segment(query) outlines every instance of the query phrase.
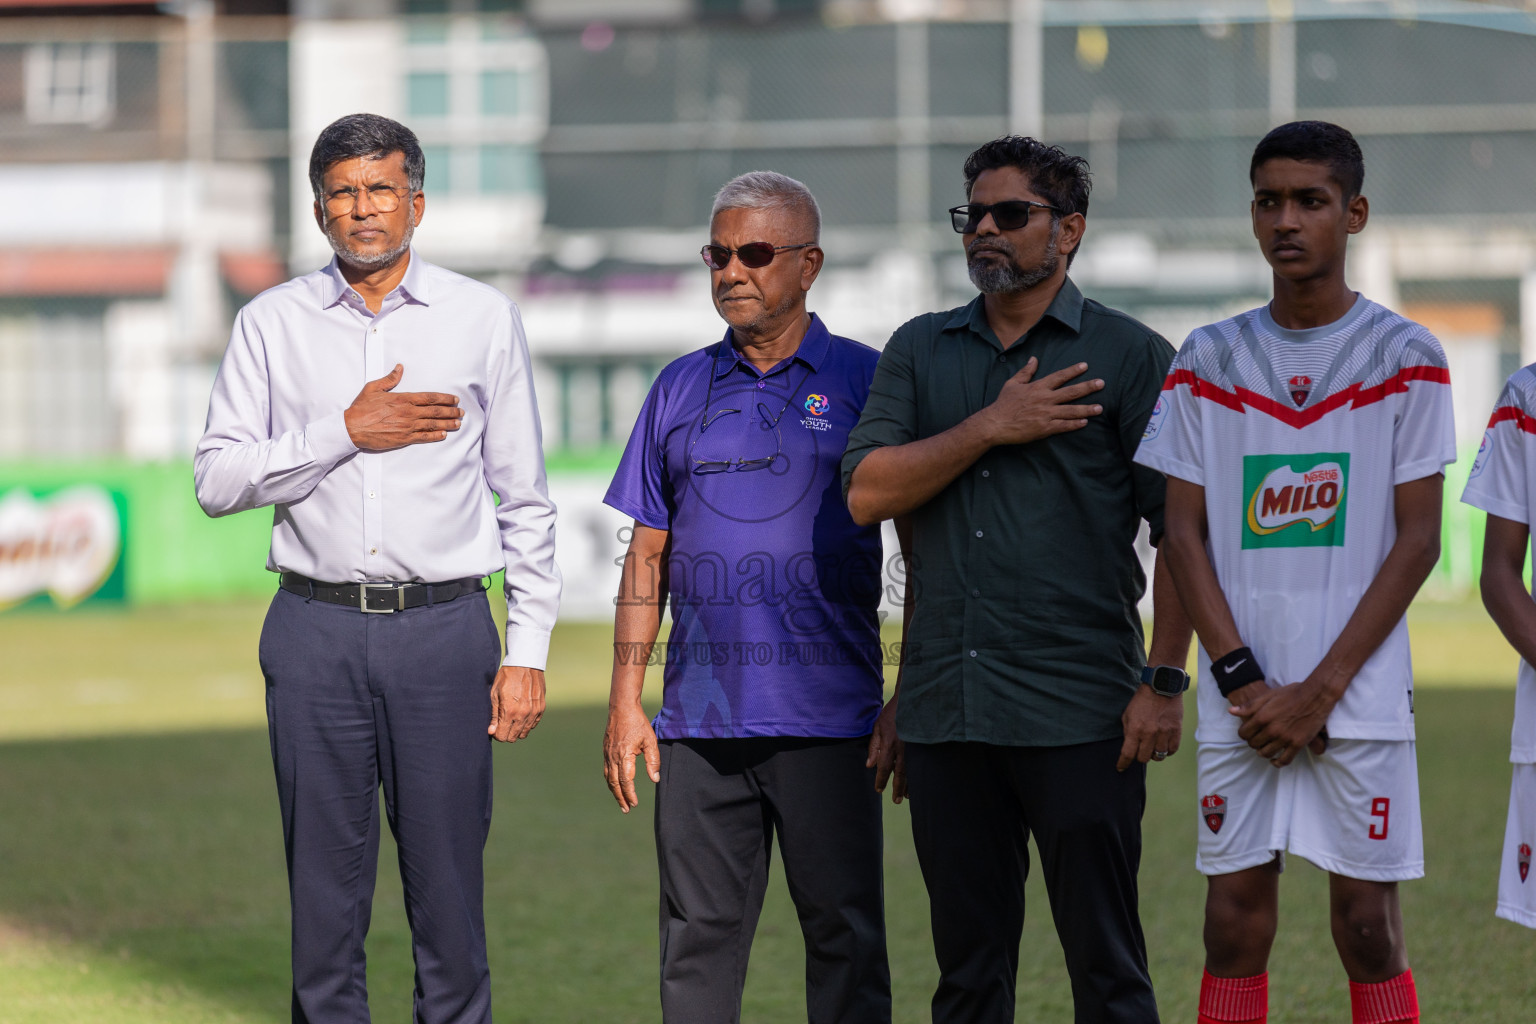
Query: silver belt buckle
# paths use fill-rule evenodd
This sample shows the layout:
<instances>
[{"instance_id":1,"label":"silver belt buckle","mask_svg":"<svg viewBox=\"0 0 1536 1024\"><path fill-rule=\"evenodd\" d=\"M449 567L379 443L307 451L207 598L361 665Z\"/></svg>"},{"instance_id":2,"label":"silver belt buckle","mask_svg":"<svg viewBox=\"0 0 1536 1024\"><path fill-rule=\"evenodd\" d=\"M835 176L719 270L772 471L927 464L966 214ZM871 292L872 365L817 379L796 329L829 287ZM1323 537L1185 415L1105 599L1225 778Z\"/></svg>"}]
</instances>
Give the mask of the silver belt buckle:
<instances>
[{"instance_id":1,"label":"silver belt buckle","mask_svg":"<svg viewBox=\"0 0 1536 1024\"><path fill-rule=\"evenodd\" d=\"M385 583L365 583L359 584L359 606L362 613L377 614L391 614L400 610L404 610L404 588L395 584ZM399 596L397 608L386 607L378 609L372 609L367 606L366 600L369 589L387 589L394 588Z\"/></svg>"}]
</instances>

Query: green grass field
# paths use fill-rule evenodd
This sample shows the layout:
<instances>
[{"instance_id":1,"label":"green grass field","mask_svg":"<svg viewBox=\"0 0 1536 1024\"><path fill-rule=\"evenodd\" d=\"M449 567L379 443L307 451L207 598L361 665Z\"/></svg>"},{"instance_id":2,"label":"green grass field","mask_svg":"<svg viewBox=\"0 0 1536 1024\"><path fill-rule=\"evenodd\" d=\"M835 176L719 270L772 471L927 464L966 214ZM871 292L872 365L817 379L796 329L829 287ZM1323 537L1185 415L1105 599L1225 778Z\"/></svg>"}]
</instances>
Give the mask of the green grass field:
<instances>
[{"instance_id":1,"label":"green grass field","mask_svg":"<svg viewBox=\"0 0 1536 1024\"><path fill-rule=\"evenodd\" d=\"M287 897L254 652L262 605L228 605L0 616L0 1015L7 1024L274 1022L287 1020ZM638 813L621 816L602 784L599 756L608 663L606 627L573 625L558 630L550 664L552 709L529 741L497 750L496 809L487 855L487 917L498 1022L645 1022L657 1020L654 859L648 783ZM1506 757L1515 658L1476 606L1423 604L1411 613L1419 682L1420 757L1429 877L1404 888L1410 946L1426 1021L1523 1021L1536 1003L1536 934L1491 916L1509 773ZM1200 922L1203 881L1192 869L1196 804L1191 749L1151 773L1142 874L1143 915L1165 1021L1192 1021L1201 961ZM1347 992L1327 935L1324 875L1294 858L1283 882L1282 931L1271 966L1274 1023L1347 1021ZM887 906L897 1021L922 1021L935 978L923 895L903 806L887 813ZM759 1023L803 1019L803 966L797 923L777 871L752 956L745 1019ZM409 940L387 839L369 948L375 1020L408 1020L411 983ZM1070 1022L1070 997L1042 888L1032 879L1019 988L1020 1021Z\"/></svg>"}]
</instances>

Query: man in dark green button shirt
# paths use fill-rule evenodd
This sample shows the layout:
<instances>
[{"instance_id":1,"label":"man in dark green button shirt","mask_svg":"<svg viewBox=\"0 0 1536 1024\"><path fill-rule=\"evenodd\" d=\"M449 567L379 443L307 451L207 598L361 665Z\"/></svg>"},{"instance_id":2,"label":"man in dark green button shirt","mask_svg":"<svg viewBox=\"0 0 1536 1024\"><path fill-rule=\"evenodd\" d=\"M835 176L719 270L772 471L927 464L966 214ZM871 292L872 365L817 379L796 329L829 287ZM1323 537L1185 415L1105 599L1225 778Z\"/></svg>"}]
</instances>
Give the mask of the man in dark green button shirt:
<instances>
[{"instance_id":1,"label":"man in dark green button shirt","mask_svg":"<svg viewBox=\"0 0 1536 1024\"><path fill-rule=\"evenodd\" d=\"M899 696L886 706L871 741L871 760L910 796L914 838L926 884L941 982L932 1002L935 1023L1012 1021L1029 836L1034 838L1071 979L1078 1024L1158 1021L1136 901L1146 763L1178 750L1185 662L1191 631L1159 558L1155 572L1152 665L1169 667L1142 683L1145 658L1138 604L1147 584L1133 545L1140 520L1161 540L1165 479L1132 461L1173 357L1171 345L1139 321L1083 297L1066 273L1084 235L1089 186L1086 162L1029 138L1007 137L978 148L964 165L968 205L951 210L979 296L965 307L912 319L889 340L842 464L849 508L860 524L905 516L910 522L912 594Z\"/></svg>"}]
</instances>

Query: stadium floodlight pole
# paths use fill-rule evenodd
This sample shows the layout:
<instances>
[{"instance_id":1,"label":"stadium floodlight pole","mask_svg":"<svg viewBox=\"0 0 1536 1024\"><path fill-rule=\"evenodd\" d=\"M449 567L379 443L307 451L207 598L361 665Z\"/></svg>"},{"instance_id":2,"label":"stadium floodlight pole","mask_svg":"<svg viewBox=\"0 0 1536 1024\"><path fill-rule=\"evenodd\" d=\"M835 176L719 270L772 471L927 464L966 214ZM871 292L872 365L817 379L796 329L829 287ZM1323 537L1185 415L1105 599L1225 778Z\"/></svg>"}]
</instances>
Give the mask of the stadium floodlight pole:
<instances>
[{"instance_id":1,"label":"stadium floodlight pole","mask_svg":"<svg viewBox=\"0 0 1536 1024\"><path fill-rule=\"evenodd\" d=\"M1043 91L1043 0L1010 0L1010 43L1009 50L1010 84L1009 126L1011 133L1041 138L1044 132Z\"/></svg>"},{"instance_id":2,"label":"stadium floodlight pole","mask_svg":"<svg viewBox=\"0 0 1536 1024\"><path fill-rule=\"evenodd\" d=\"M1271 0L1269 30L1269 111L1271 126L1288 123L1296 119L1296 28L1290 0Z\"/></svg>"}]
</instances>

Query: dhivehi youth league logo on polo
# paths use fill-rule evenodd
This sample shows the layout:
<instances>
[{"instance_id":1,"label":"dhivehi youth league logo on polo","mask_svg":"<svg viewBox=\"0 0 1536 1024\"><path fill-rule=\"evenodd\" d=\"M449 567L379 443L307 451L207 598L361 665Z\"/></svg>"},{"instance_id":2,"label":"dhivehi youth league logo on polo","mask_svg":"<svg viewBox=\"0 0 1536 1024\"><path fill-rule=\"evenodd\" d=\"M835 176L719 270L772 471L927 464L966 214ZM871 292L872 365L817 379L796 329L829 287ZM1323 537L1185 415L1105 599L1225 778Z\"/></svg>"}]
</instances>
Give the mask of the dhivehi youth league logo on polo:
<instances>
[{"instance_id":1,"label":"dhivehi youth league logo on polo","mask_svg":"<svg viewBox=\"0 0 1536 1024\"><path fill-rule=\"evenodd\" d=\"M1317 453L1306 455L1261 455L1244 457L1245 522L1242 537L1242 548L1325 546L1343 546L1344 539L1350 454L1346 453Z\"/></svg>"},{"instance_id":2,"label":"dhivehi youth league logo on polo","mask_svg":"<svg viewBox=\"0 0 1536 1024\"><path fill-rule=\"evenodd\" d=\"M827 396L813 393L807 395L804 405L806 411L817 417L824 415L830 404Z\"/></svg>"}]
</instances>

